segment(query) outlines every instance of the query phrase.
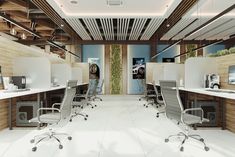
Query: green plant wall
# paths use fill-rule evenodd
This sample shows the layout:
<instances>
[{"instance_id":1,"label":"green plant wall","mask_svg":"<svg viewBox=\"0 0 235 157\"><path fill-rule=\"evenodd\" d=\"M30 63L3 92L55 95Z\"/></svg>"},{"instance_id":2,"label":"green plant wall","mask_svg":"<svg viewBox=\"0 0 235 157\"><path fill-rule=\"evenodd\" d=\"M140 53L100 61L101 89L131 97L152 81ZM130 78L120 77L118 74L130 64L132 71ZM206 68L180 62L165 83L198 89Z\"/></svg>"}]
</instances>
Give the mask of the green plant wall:
<instances>
[{"instance_id":1,"label":"green plant wall","mask_svg":"<svg viewBox=\"0 0 235 157\"><path fill-rule=\"evenodd\" d=\"M187 45L186 46L188 52L189 50L189 52L186 57L186 58L195 57L196 55L196 51L194 51L192 50L196 48L196 45L194 44L189 44Z\"/></svg>"},{"instance_id":2,"label":"green plant wall","mask_svg":"<svg viewBox=\"0 0 235 157\"><path fill-rule=\"evenodd\" d=\"M111 45L110 58L111 56L110 62L111 60L110 66L111 64L111 73L110 82L111 86L110 93L113 94L122 94L122 58L121 45Z\"/></svg>"}]
</instances>

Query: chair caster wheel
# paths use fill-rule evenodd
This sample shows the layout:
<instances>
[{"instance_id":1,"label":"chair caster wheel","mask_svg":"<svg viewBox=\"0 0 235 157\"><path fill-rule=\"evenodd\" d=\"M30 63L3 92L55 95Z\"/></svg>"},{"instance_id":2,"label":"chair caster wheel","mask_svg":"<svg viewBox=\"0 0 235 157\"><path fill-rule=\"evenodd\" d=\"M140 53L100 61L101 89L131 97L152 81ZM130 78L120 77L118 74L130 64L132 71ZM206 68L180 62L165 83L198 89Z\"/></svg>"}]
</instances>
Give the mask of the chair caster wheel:
<instances>
[{"instance_id":1,"label":"chair caster wheel","mask_svg":"<svg viewBox=\"0 0 235 157\"><path fill-rule=\"evenodd\" d=\"M166 144L168 141L169 143L169 139L165 139Z\"/></svg>"},{"instance_id":2,"label":"chair caster wheel","mask_svg":"<svg viewBox=\"0 0 235 157\"><path fill-rule=\"evenodd\" d=\"M209 151L209 147L206 146L204 147L205 151Z\"/></svg>"},{"instance_id":3,"label":"chair caster wheel","mask_svg":"<svg viewBox=\"0 0 235 157\"><path fill-rule=\"evenodd\" d=\"M199 140L202 142L204 142L204 139L202 138Z\"/></svg>"},{"instance_id":4,"label":"chair caster wheel","mask_svg":"<svg viewBox=\"0 0 235 157\"><path fill-rule=\"evenodd\" d=\"M93 109L95 107L92 106L91 108Z\"/></svg>"},{"instance_id":5,"label":"chair caster wheel","mask_svg":"<svg viewBox=\"0 0 235 157\"><path fill-rule=\"evenodd\" d=\"M83 109L83 107L80 108Z\"/></svg>"},{"instance_id":6,"label":"chair caster wheel","mask_svg":"<svg viewBox=\"0 0 235 157\"><path fill-rule=\"evenodd\" d=\"M87 118L84 118L84 120L87 120Z\"/></svg>"},{"instance_id":7,"label":"chair caster wheel","mask_svg":"<svg viewBox=\"0 0 235 157\"><path fill-rule=\"evenodd\" d=\"M34 143L35 141L36 140L32 139L31 138L30 143Z\"/></svg>"},{"instance_id":8,"label":"chair caster wheel","mask_svg":"<svg viewBox=\"0 0 235 157\"><path fill-rule=\"evenodd\" d=\"M88 117L88 115L85 116Z\"/></svg>"},{"instance_id":9,"label":"chair caster wheel","mask_svg":"<svg viewBox=\"0 0 235 157\"><path fill-rule=\"evenodd\" d=\"M72 137L70 136L69 135L68 140L72 140Z\"/></svg>"},{"instance_id":10,"label":"chair caster wheel","mask_svg":"<svg viewBox=\"0 0 235 157\"><path fill-rule=\"evenodd\" d=\"M72 122L72 119L68 120L71 122Z\"/></svg>"},{"instance_id":11,"label":"chair caster wheel","mask_svg":"<svg viewBox=\"0 0 235 157\"><path fill-rule=\"evenodd\" d=\"M159 108L159 106L156 106L156 108Z\"/></svg>"},{"instance_id":12,"label":"chair caster wheel","mask_svg":"<svg viewBox=\"0 0 235 157\"><path fill-rule=\"evenodd\" d=\"M157 114L156 117L159 118L159 114Z\"/></svg>"},{"instance_id":13,"label":"chair caster wheel","mask_svg":"<svg viewBox=\"0 0 235 157\"><path fill-rule=\"evenodd\" d=\"M97 107L97 105L94 106Z\"/></svg>"},{"instance_id":14,"label":"chair caster wheel","mask_svg":"<svg viewBox=\"0 0 235 157\"><path fill-rule=\"evenodd\" d=\"M59 149L63 149L63 145L60 144L59 147Z\"/></svg>"},{"instance_id":15,"label":"chair caster wheel","mask_svg":"<svg viewBox=\"0 0 235 157\"><path fill-rule=\"evenodd\" d=\"M102 99L99 101L104 101Z\"/></svg>"},{"instance_id":16,"label":"chair caster wheel","mask_svg":"<svg viewBox=\"0 0 235 157\"><path fill-rule=\"evenodd\" d=\"M37 149L37 147L33 147L32 150L34 153Z\"/></svg>"},{"instance_id":17,"label":"chair caster wheel","mask_svg":"<svg viewBox=\"0 0 235 157\"><path fill-rule=\"evenodd\" d=\"M180 151L183 152L184 151L184 147L180 147Z\"/></svg>"},{"instance_id":18,"label":"chair caster wheel","mask_svg":"<svg viewBox=\"0 0 235 157\"><path fill-rule=\"evenodd\" d=\"M138 100L141 101L141 99Z\"/></svg>"},{"instance_id":19,"label":"chair caster wheel","mask_svg":"<svg viewBox=\"0 0 235 157\"><path fill-rule=\"evenodd\" d=\"M145 107L148 108L148 106Z\"/></svg>"}]
</instances>

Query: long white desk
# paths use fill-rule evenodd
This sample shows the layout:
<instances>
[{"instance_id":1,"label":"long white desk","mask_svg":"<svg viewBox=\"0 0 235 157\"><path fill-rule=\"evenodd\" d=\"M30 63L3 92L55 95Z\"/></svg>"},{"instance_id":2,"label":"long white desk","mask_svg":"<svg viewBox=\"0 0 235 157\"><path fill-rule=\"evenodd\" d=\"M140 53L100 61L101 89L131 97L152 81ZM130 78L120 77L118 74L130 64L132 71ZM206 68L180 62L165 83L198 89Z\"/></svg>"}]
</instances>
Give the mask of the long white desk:
<instances>
[{"instance_id":1,"label":"long white desk","mask_svg":"<svg viewBox=\"0 0 235 157\"><path fill-rule=\"evenodd\" d=\"M37 94L37 101L39 108L40 106L40 93L44 93L57 90L64 89L65 89L65 86L59 86L57 87L53 87L45 89L31 89L27 91L13 92L3 92L6 90L0 90L0 100L9 99L8 110L8 121L9 129L12 130L12 99L15 98L29 95L36 94ZM45 95L44 96L45 98Z\"/></svg>"},{"instance_id":2,"label":"long white desk","mask_svg":"<svg viewBox=\"0 0 235 157\"><path fill-rule=\"evenodd\" d=\"M66 87L64 86L59 86L57 87L53 87L45 89L31 89L27 91L13 92L5 92L5 90L0 90L0 100L13 98L18 97L29 95L34 94L46 92L57 90L63 89Z\"/></svg>"}]
</instances>

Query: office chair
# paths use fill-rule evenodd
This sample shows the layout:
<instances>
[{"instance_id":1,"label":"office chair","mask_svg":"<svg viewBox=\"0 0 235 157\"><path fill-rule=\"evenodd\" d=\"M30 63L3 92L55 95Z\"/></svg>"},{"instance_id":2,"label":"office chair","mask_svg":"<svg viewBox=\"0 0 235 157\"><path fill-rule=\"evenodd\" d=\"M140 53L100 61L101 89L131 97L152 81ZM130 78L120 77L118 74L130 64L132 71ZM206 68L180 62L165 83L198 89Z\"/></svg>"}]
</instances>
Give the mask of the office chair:
<instances>
[{"instance_id":1,"label":"office chair","mask_svg":"<svg viewBox=\"0 0 235 157\"><path fill-rule=\"evenodd\" d=\"M81 111L84 107L86 105L89 103L88 100L88 96L90 88L88 86L88 91L87 89L86 94L85 96L77 94L77 96L76 94L72 103L72 107L75 111L74 112L71 116L70 118L70 122L72 122L72 119L77 116L81 116L85 119L83 120L87 120L88 116L87 114L81 112Z\"/></svg>"},{"instance_id":2,"label":"office chair","mask_svg":"<svg viewBox=\"0 0 235 157\"><path fill-rule=\"evenodd\" d=\"M101 102L102 100L103 99L99 97L98 98L97 93L102 93L103 83L104 85L104 80L103 78L99 87L97 84L97 87L95 91L94 92L94 96L93 101L96 101L94 100L99 99Z\"/></svg>"},{"instance_id":3,"label":"office chair","mask_svg":"<svg viewBox=\"0 0 235 157\"><path fill-rule=\"evenodd\" d=\"M147 83L146 85L145 80L143 80L142 83L142 85L144 89L144 93L142 94L145 94L138 99L139 101L144 100L148 101L149 100L151 96L154 91L155 90L149 89L147 89Z\"/></svg>"},{"instance_id":4,"label":"office chair","mask_svg":"<svg viewBox=\"0 0 235 157\"><path fill-rule=\"evenodd\" d=\"M77 80L71 80L67 82L67 86L66 86L64 98L63 97L62 103L56 103L52 105L52 108L42 108L38 109L37 113L37 117L34 118L29 121L30 122L36 122L40 124L47 124L49 129L49 131L39 135L36 136L29 142L34 143L34 147L31 150L35 152L37 149L37 145L41 142L47 139L55 139L59 144L59 149L61 149L64 147L63 146L60 141L60 139L56 136L64 135L62 136L67 136L68 140L72 140L72 137L70 136L66 133L60 133L54 132L52 128L50 127L54 124L63 123L63 124L67 123L71 113L71 106L74 96L76 92ZM48 113L43 114L43 111L51 111ZM59 108L54 107L56 106L59 106Z\"/></svg>"},{"instance_id":5,"label":"office chair","mask_svg":"<svg viewBox=\"0 0 235 157\"><path fill-rule=\"evenodd\" d=\"M147 108L150 104L153 105L155 104L158 109L163 103L162 99L161 101L161 96L156 87L155 82L154 80L152 84L154 88L154 89L152 94L148 95L149 98L147 98L151 100L149 102L147 99L148 103L143 105L146 107Z\"/></svg>"},{"instance_id":6,"label":"office chair","mask_svg":"<svg viewBox=\"0 0 235 157\"><path fill-rule=\"evenodd\" d=\"M183 139L180 145L180 151L184 151L184 147L183 146L186 140L190 139L191 138L200 142L204 145L204 147L205 151L209 151L209 147L207 147L205 143L203 138L199 135L194 134L194 135L189 134L190 125L191 126L196 124L200 124L204 122L208 122L209 120L204 118L204 113L202 109L203 108L194 108L184 109L181 100L179 93L179 91L177 87L171 87L167 86L168 82L169 84L173 84L176 82L174 81L160 81L160 83L163 99L165 103L166 107L166 115L168 119L174 120L178 122L178 124L182 123L185 128L184 132L181 132L176 135L170 135L167 139L166 137L165 142L169 142L169 139L173 137L183 137ZM200 116L191 114L196 111L200 112Z\"/></svg>"},{"instance_id":7,"label":"office chair","mask_svg":"<svg viewBox=\"0 0 235 157\"><path fill-rule=\"evenodd\" d=\"M162 98L161 92L159 90L161 89L158 90L155 84L155 80L153 83L155 94L156 92L156 98L155 96L156 100L157 105L156 103L157 108L161 107L161 110L158 111L156 116L158 119L159 115L159 114L164 113L165 113L165 106L164 108L162 107L164 104L164 102Z\"/></svg>"},{"instance_id":8,"label":"office chair","mask_svg":"<svg viewBox=\"0 0 235 157\"><path fill-rule=\"evenodd\" d=\"M82 99L83 99L85 103L84 103L80 106L82 110L84 107L84 105L91 106L91 108L97 107L98 106L94 104L94 105L90 102L92 95L91 94L92 92L91 91L93 88L89 82L89 84L85 95L83 94L79 94L75 95L74 99L75 97L75 101L77 98L81 100ZM76 108L76 104L74 104L75 106Z\"/></svg>"}]
</instances>

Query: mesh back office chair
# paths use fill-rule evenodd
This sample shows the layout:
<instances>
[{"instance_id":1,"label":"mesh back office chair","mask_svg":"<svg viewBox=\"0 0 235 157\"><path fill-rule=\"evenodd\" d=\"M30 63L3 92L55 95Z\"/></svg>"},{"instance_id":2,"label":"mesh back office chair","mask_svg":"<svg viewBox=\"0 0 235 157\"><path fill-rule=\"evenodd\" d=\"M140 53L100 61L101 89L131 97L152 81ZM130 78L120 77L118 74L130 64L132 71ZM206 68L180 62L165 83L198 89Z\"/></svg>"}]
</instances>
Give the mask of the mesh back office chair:
<instances>
[{"instance_id":1,"label":"mesh back office chair","mask_svg":"<svg viewBox=\"0 0 235 157\"><path fill-rule=\"evenodd\" d=\"M183 145L187 139L191 138L196 140L199 141L204 144L204 148L207 152L209 150L209 146L208 148L205 143L203 138L199 135L190 135L189 132L189 127L195 124L200 124L204 122L208 122L209 120L204 118L203 112L202 108L196 108L184 109L181 100L179 93L179 91L177 87L169 87L168 84L170 85L174 84L175 81L160 81L160 85L163 98L164 102L166 106L166 117L172 120L176 120L178 123L182 123L185 127L185 131L181 132L176 135L170 135L167 139L166 137L165 142L168 142L170 137L184 137L182 142L181 143L180 147L180 151L183 151L184 149ZM192 112L196 112L194 111L200 112L200 116L197 116L190 113Z\"/></svg>"},{"instance_id":2,"label":"mesh back office chair","mask_svg":"<svg viewBox=\"0 0 235 157\"><path fill-rule=\"evenodd\" d=\"M150 101L146 100L148 101L148 103L143 105L147 108L150 104L153 105L155 104L157 108L161 106L163 103L164 102L160 99L161 95L158 91L156 87L155 81L154 80L152 84L154 91L153 89L153 93L149 95L148 94L148 99L150 99Z\"/></svg>"},{"instance_id":3,"label":"mesh back office chair","mask_svg":"<svg viewBox=\"0 0 235 157\"><path fill-rule=\"evenodd\" d=\"M70 122L72 122L72 119L77 116L81 116L85 119L83 120L87 120L88 116L87 114L81 112L85 105L92 105L92 109L93 107L94 106L90 103L89 102L89 98L90 88L91 90L90 85L88 85L88 88L85 95L81 95L79 94L75 95L72 105L72 106L75 110L71 116L70 118Z\"/></svg>"},{"instance_id":4,"label":"mesh back office chair","mask_svg":"<svg viewBox=\"0 0 235 157\"><path fill-rule=\"evenodd\" d=\"M73 138L72 137L65 133L61 133L53 132L51 126L50 128L51 125L61 123L66 124L71 114L71 105L76 92L77 80L71 80L67 82L67 86L66 86L64 98L63 97L62 103L56 103L52 105L52 108L42 108L38 109L37 113L37 117L34 118L29 121L30 122L36 122L42 124L48 124L49 126L49 131L43 134L35 136L35 137L29 142L34 143L34 148L33 146L32 151L36 151L37 149L37 145L42 141L48 139L56 139L57 142L58 140L59 145L59 149L61 149L64 147L63 146L60 141L59 138L57 138L58 135L62 135L67 136L68 140L70 140ZM50 113L43 114L42 111L50 111ZM59 106L59 110L58 108L55 108L55 106Z\"/></svg>"},{"instance_id":5,"label":"mesh back office chair","mask_svg":"<svg viewBox=\"0 0 235 157\"><path fill-rule=\"evenodd\" d=\"M101 102L102 100L103 99L99 97L98 98L97 93L99 94L100 93L102 93L103 83L104 85L104 80L103 78L99 86L97 86L96 90L94 92L94 96L93 101L96 101L94 100L99 99Z\"/></svg>"},{"instance_id":6,"label":"mesh back office chair","mask_svg":"<svg viewBox=\"0 0 235 157\"><path fill-rule=\"evenodd\" d=\"M161 89L158 90L156 86L155 81L153 83L154 90L156 94L156 100L157 106L161 107L162 106L161 110L159 107L159 111L158 111L156 116L158 119L159 115L159 114L164 113L165 113L165 107L163 107L164 104L160 90Z\"/></svg>"}]
</instances>

